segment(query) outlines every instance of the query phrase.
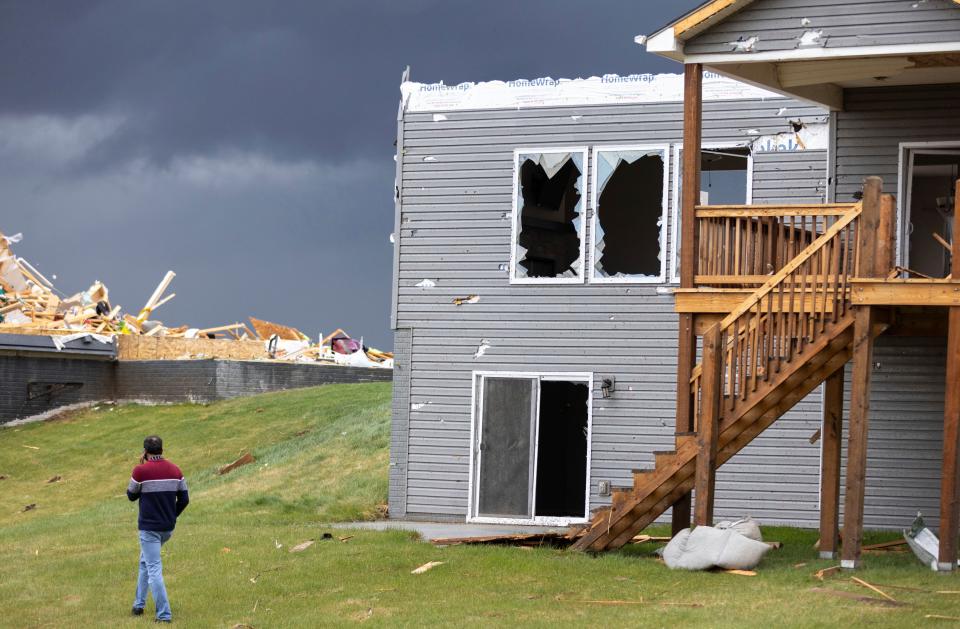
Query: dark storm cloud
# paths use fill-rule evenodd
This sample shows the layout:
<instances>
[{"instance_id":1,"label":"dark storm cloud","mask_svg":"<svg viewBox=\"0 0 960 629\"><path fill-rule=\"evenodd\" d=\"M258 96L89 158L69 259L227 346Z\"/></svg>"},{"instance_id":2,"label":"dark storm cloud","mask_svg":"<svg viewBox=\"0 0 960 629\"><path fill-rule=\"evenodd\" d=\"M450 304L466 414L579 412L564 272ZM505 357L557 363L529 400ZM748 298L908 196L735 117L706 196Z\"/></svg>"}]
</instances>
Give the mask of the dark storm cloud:
<instances>
[{"instance_id":1,"label":"dark storm cloud","mask_svg":"<svg viewBox=\"0 0 960 629\"><path fill-rule=\"evenodd\" d=\"M381 347L392 344L387 327L391 262L393 147L399 76L405 64L411 64L414 80L449 82L679 70L678 66L645 55L633 41L697 2L571 2L566 0L526 2L352 1L316 2L74 0L70 2L7 2L0 4L0 208L0 230L26 232L18 251L60 277L63 290L76 291L98 276L110 285L114 300L134 311L168 267L177 270L176 299L163 309L163 319L213 325L252 314L298 325L311 334L343 324Z\"/></svg>"}]
</instances>

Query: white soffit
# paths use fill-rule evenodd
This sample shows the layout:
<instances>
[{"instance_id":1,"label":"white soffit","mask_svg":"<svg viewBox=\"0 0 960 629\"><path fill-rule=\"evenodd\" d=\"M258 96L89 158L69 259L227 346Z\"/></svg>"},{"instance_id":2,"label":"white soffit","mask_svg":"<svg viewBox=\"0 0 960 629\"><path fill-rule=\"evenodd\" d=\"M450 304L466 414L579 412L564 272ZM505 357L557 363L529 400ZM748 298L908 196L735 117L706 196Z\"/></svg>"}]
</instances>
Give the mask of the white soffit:
<instances>
[{"instance_id":1,"label":"white soffit","mask_svg":"<svg viewBox=\"0 0 960 629\"><path fill-rule=\"evenodd\" d=\"M813 61L800 61L777 64L777 72L780 85L784 88L827 83L837 83L880 76L894 76L915 65L905 56L890 57L859 58Z\"/></svg>"}]
</instances>

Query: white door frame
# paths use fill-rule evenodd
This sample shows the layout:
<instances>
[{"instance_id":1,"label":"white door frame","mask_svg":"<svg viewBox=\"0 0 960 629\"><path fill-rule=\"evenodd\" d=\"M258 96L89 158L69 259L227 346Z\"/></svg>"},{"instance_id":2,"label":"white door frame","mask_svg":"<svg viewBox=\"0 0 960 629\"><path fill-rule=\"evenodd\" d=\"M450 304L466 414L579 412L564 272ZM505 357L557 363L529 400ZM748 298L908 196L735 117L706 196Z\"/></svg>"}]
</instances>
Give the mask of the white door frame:
<instances>
[{"instance_id":1,"label":"white door frame","mask_svg":"<svg viewBox=\"0 0 960 629\"><path fill-rule=\"evenodd\" d=\"M674 283L679 283L680 279L679 263L680 259L680 232L681 192L680 188L682 163L681 158L682 144L674 144L672 160L673 164L671 201L672 207L670 214L672 224L671 229L672 239L670 257L670 271L669 282ZM754 153L750 147L742 144L730 143L715 143L701 146L701 151L715 151L748 149L748 153L745 157L747 161L745 205L753 204L754 167Z\"/></svg>"},{"instance_id":2,"label":"white door frame","mask_svg":"<svg viewBox=\"0 0 960 629\"><path fill-rule=\"evenodd\" d=\"M593 390L594 374L590 372L545 372L491 371L481 370L472 372L471 397L470 465L468 487L468 505L466 521L472 523L539 525L546 526L563 526L588 522L591 486L592 430ZM478 515L479 495L479 475L482 464L482 453L478 447L478 437L482 432L483 380L489 377L498 378L537 379L536 398L536 416L533 422L535 428L533 432L532 501L531 518L506 518L484 517ZM586 383L588 388L587 409L587 440L586 473L583 517L571 517L537 516L535 510L539 431L540 391L539 383L544 381L577 382Z\"/></svg>"},{"instance_id":3,"label":"white door frame","mask_svg":"<svg viewBox=\"0 0 960 629\"><path fill-rule=\"evenodd\" d=\"M896 264L900 266L909 266L910 255L910 234L908 230L910 223L910 212L913 171L913 156L917 154L955 154L960 152L960 139L949 141L914 142L899 142L898 149L897 220L896 233L899 240L896 249Z\"/></svg>"}]
</instances>

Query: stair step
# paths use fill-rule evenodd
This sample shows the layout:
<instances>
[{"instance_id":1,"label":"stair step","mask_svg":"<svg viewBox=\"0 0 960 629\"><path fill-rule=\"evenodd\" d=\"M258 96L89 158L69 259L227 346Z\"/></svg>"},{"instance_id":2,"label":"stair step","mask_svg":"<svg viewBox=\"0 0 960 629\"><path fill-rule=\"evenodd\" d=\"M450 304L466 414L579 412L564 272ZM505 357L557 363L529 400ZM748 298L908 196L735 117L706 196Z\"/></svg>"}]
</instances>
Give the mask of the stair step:
<instances>
[{"instance_id":1,"label":"stair step","mask_svg":"<svg viewBox=\"0 0 960 629\"><path fill-rule=\"evenodd\" d=\"M676 450L669 450L665 451L653 451L656 468L661 468L672 463L677 453Z\"/></svg>"},{"instance_id":2,"label":"stair step","mask_svg":"<svg viewBox=\"0 0 960 629\"><path fill-rule=\"evenodd\" d=\"M622 504L635 496L634 487L618 486L613 487L611 492L612 504L615 507Z\"/></svg>"},{"instance_id":3,"label":"stair step","mask_svg":"<svg viewBox=\"0 0 960 629\"><path fill-rule=\"evenodd\" d=\"M641 491L649 481L654 471L653 469L633 469L632 471L634 483L633 488L635 492Z\"/></svg>"},{"instance_id":4,"label":"stair step","mask_svg":"<svg viewBox=\"0 0 960 629\"><path fill-rule=\"evenodd\" d=\"M691 431L689 432L680 432L676 433L675 438L677 451L678 450L685 445L683 444L690 443L696 443L697 433L692 431Z\"/></svg>"}]
</instances>

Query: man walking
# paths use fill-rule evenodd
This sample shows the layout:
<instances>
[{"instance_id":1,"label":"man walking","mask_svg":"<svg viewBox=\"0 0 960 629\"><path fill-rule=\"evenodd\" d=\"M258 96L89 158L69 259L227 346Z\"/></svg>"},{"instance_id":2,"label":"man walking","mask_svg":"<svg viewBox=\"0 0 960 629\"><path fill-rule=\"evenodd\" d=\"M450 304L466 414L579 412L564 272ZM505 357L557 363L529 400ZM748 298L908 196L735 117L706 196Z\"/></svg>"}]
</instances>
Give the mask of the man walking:
<instances>
[{"instance_id":1,"label":"man walking","mask_svg":"<svg viewBox=\"0 0 960 629\"><path fill-rule=\"evenodd\" d=\"M172 615L163 580L160 549L162 545L170 539L178 517L186 507L189 501L187 486L180 469L162 457L163 447L161 437L153 435L146 438L143 443L144 449L140 464L134 468L127 492L130 501L140 500L138 523L140 546L139 575L132 615L142 615L146 604L148 587L154 598L157 622L171 622Z\"/></svg>"}]
</instances>

